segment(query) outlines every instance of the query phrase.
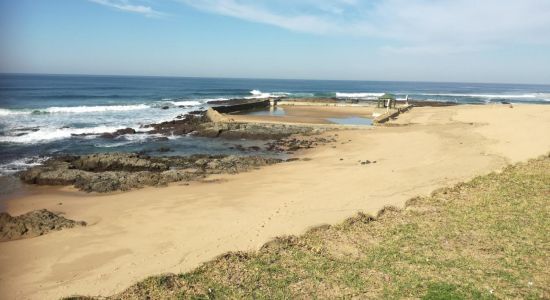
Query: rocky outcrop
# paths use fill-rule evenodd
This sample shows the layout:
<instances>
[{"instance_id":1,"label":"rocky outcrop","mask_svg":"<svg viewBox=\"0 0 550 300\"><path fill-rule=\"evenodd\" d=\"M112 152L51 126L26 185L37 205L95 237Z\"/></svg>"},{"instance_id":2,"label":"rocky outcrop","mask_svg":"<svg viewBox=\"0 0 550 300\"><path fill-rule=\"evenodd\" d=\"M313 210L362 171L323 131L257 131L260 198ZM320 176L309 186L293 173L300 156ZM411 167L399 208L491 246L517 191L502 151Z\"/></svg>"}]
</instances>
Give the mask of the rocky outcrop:
<instances>
[{"instance_id":1,"label":"rocky outcrop","mask_svg":"<svg viewBox=\"0 0 550 300\"><path fill-rule=\"evenodd\" d=\"M146 186L162 186L171 182L199 180L210 174L237 173L251 170L263 166L283 162L279 159L253 156L219 156L199 155L175 157L151 157L144 155L120 153L104 153L79 156L66 156L50 159L42 165L33 167L19 174L21 180L27 183L43 185L72 185L81 190L88 192L100 192L125 191Z\"/></svg>"},{"instance_id":2,"label":"rocky outcrop","mask_svg":"<svg viewBox=\"0 0 550 300\"><path fill-rule=\"evenodd\" d=\"M328 144L336 142L336 139L332 137L318 137L302 138L290 137L273 141L266 144L266 150L271 151L281 152L292 153L299 150L313 148L317 146L322 145Z\"/></svg>"},{"instance_id":3,"label":"rocky outcrop","mask_svg":"<svg viewBox=\"0 0 550 300\"><path fill-rule=\"evenodd\" d=\"M132 153L101 153L95 154L77 157L68 157L64 160L71 162L71 167L76 169L94 172L117 171L126 171L130 172L143 171L165 171L169 169L168 164L152 161L149 157Z\"/></svg>"},{"instance_id":4,"label":"rocky outcrop","mask_svg":"<svg viewBox=\"0 0 550 300\"><path fill-rule=\"evenodd\" d=\"M192 134L205 137L221 137L231 139L263 139L267 140L284 138L296 134L307 135L321 133L323 129L308 126L280 124L256 123L217 122L210 119L206 112L200 114L186 115L175 120L154 124L150 124L143 127L148 128L153 128L147 132L152 134L173 135L181 135Z\"/></svg>"},{"instance_id":5,"label":"rocky outcrop","mask_svg":"<svg viewBox=\"0 0 550 300\"><path fill-rule=\"evenodd\" d=\"M306 126L280 124L258 123L245 123L225 122L223 123L213 123L209 126L203 128L199 134L202 136L211 137L221 137L231 139L246 139L271 140L284 138L295 134L306 135L317 134L323 132L323 129Z\"/></svg>"},{"instance_id":6,"label":"rocky outcrop","mask_svg":"<svg viewBox=\"0 0 550 300\"><path fill-rule=\"evenodd\" d=\"M227 105L214 106L212 109L220 113L224 113L224 114L237 112L248 111L256 109L267 108L270 106L270 99L266 100L262 100L260 101L256 100L252 100L236 103L238 102L233 101ZM208 103L211 104L211 102Z\"/></svg>"},{"instance_id":7,"label":"rocky outcrop","mask_svg":"<svg viewBox=\"0 0 550 300\"><path fill-rule=\"evenodd\" d=\"M114 132L109 133L109 132L104 133L99 136L103 138L111 139L115 138L121 135L131 134L135 134L136 132L136 130L132 128L126 128L124 129L120 129Z\"/></svg>"},{"instance_id":8,"label":"rocky outcrop","mask_svg":"<svg viewBox=\"0 0 550 300\"><path fill-rule=\"evenodd\" d=\"M175 120L158 123L149 124L144 126L144 128L151 128L151 130L147 132L151 134L174 135L185 135L190 133L199 132L206 124L210 122L206 116L204 112L200 114L189 114L182 116L180 116Z\"/></svg>"},{"instance_id":9,"label":"rocky outcrop","mask_svg":"<svg viewBox=\"0 0 550 300\"><path fill-rule=\"evenodd\" d=\"M69 220L59 215L44 209L34 211L18 216L14 217L6 213L0 213L0 242L34 237L43 235L49 232L80 226L86 226L86 222Z\"/></svg>"}]
</instances>

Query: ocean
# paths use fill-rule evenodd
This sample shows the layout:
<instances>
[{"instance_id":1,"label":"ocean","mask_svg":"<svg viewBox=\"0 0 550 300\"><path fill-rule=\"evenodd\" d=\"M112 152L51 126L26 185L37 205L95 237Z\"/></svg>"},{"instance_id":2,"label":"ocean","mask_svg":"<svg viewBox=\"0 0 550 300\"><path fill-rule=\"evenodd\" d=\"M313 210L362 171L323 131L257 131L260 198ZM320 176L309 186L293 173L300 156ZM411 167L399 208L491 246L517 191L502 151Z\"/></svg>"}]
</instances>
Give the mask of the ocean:
<instances>
[{"instance_id":1,"label":"ocean","mask_svg":"<svg viewBox=\"0 0 550 300\"><path fill-rule=\"evenodd\" d=\"M239 154L238 150L232 149L232 140L212 139L189 136L176 136L167 138L146 134L121 136L114 139L101 138L98 134L128 127L136 129L143 125L171 120L177 116L194 110L207 108L209 100L224 100L237 98L300 97L325 97L370 99L387 92L396 94L398 98L408 97L417 100L448 101L463 103L485 104L505 101L517 104L541 103L550 105L550 85L408 82L297 80L246 79L106 76L0 74L0 175L10 174L41 162L51 156L62 154L82 154L100 152L142 152L154 155L180 155L200 153L223 154ZM163 148L172 150L166 153Z\"/></svg>"}]
</instances>

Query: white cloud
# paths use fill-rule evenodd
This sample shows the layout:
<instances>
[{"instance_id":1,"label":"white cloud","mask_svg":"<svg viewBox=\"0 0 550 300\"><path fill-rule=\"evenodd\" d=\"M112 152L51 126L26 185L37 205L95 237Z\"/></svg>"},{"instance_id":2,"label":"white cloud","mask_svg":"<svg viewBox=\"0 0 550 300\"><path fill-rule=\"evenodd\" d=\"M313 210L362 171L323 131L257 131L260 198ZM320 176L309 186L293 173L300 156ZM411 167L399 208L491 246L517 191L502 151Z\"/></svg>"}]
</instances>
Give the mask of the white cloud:
<instances>
[{"instance_id":1,"label":"white cloud","mask_svg":"<svg viewBox=\"0 0 550 300\"><path fill-rule=\"evenodd\" d=\"M121 11L140 14L149 17L158 17L164 14L155 10L149 6L134 4L131 3L126 0L88 0L98 4L117 9Z\"/></svg>"},{"instance_id":2,"label":"white cloud","mask_svg":"<svg viewBox=\"0 0 550 300\"><path fill-rule=\"evenodd\" d=\"M282 0L278 1L260 0L179 0L202 11L228 16L254 22L267 24L299 32L325 35L350 35L382 39L388 43L407 44L400 50L394 46L390 51L422 52L422 49L454 48L470 50L479 47L502 44L550 44L550 0L544 0L413 0L380 0L370 1L348 0Z\"/></svg>"}]
</instances>

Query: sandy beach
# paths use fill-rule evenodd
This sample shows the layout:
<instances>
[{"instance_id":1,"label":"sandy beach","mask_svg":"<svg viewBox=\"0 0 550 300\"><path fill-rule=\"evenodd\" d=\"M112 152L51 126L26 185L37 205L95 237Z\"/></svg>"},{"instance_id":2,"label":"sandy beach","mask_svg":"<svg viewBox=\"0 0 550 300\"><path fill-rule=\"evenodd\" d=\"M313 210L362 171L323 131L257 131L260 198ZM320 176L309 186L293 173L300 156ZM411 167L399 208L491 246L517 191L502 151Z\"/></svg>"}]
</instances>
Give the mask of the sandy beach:
<instances>
[{"instance_id":1,"label":"sandy beach","mask_svg":"<svg viewBox=\"0 0 550 300\"><path fill-rule=\"evenodd\" d=\"M43 208L64 214L67 218L86 221L88 226L51 233L41 237L0 243L0 294L7 299L54 299L75 294L104 296L119 292L147 276L163 273L188 271L204 262L228 251L257 249L276 236L301 233L314 226L337 223L359 211L373 214L387 205L400 206L414 196L425 195L438 188L501 169L508 164L525 160L547 153L550 149L550 105L465 105L463 106L414 108L386 126L358 129L331 131L323 134L336 138L337 142L295 154L299 158L307 158L234 175L218 175L187 185L175 184L162 188L146 188L128 192L97 195L78 192L73 188L33 187L23 196L6 200L4 204L10 214L16 215ZM321 119L329 108L316 107L308 118ZM354 108L342 115L368 116L372 112ZM300 119L296 110L287 114L294 119ZM366 165L359 163L366 160L377 161Z\"/></svg>"}]
</instances>

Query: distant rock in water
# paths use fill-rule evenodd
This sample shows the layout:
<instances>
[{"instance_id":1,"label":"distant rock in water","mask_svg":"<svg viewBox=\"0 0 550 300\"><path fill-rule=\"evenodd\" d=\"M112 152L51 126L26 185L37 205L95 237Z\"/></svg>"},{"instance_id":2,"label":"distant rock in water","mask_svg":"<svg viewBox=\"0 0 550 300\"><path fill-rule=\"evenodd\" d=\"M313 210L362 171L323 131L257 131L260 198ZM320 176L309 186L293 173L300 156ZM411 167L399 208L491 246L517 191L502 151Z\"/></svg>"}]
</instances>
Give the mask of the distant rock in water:
<instances>
[{"instance_id":1,"label":"distant rock in water","mask_svg":"<svg viewBox=\"0 0 550 300\"><path fill-rule=\"evenodd\" d=\"M6 213L0 213L0 242L34 237L43 235L50 232L78 226L86 226L86 223L82 221L72 221L47 210L46 209L33 211L19 216L14 217Z\"/></svg>"},{"instance_id":2,"label":"distant rock in water","mask_svg":"<svg viewBox=\"0 0 550 300\"><path fill-rule=\"evenodd\" d=\"M132 128L127 128L123 129L120 129L114 132L109 133L109 132L104 133L99 136L101 137L110 139L115 138L121 135L131 134L135 134L136 132L137 131Z\"/></svg>"}]
</instances>

